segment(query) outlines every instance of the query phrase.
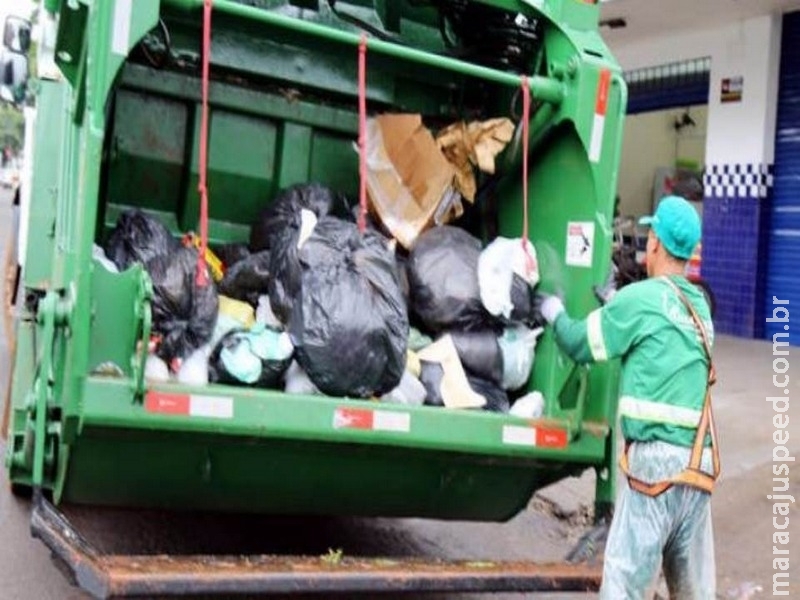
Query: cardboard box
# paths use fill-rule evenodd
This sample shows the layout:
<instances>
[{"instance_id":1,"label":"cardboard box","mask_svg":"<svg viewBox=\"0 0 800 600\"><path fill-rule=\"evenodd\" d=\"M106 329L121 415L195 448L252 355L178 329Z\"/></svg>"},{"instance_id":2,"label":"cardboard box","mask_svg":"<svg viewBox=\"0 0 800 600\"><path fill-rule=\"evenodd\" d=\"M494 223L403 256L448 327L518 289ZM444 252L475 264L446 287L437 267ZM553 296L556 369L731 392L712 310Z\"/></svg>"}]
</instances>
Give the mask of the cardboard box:
<instances>
[{"instance_id":1,"label":"cardboard box","mask_svg":"<svg viewBox=\"0 0 800 600\"><path fill-rule=\"evenodd\" d=\"M439 149L431 133L422 123L420 115L412 114L384 115L369 120L367 130L367 164L368 170L367 185L371 207L376 216L403 247L410 250L420 233L435 223L443 224L460 215L461 207L458 195L453 186L456 171Z\"/></svg>"},{"instance_id":2,"label":"cardboard box","mask_svg":"<svg viewBox=\"0 0 800 600\"><path fill-rule=\"evenodd\" d=\"M473 203L476 194L475 167L492 174L495 169L495 158L513 137L514 125L510 120L502 118L482 122L456 123L443 130L436 139L424 125L419 114L389 114L370 119L367 126L367 187L372 211L404 248L410 249L419 235L429 227L447 223L463 214L462 197Z\"/></svg>"}]
</instances>

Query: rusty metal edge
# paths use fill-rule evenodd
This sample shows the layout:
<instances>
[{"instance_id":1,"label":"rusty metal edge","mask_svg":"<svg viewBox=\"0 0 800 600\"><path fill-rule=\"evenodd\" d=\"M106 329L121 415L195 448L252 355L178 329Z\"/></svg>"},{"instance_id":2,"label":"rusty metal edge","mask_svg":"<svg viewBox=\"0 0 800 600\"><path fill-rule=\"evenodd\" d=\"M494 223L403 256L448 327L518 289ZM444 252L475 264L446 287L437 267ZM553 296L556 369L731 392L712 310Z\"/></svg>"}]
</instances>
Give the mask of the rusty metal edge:
<instances>
[{"instance_id":1,"label":"rusty metal edge","mask_svg":"<svg viewBox=\"0 0 800 600\"><path fill-rule=\"evenodd\" d=\"M386 593L465 592L591 592L599 589L602 565L544 565L526 562L508 563L479 563L467 561L436 561L436 568L419 568L420 560L392 560L393 568L355 570L344 564L339 568L268 570L208 570L209 561L218 557L198 556L182 556L175 559L186 568L157 571L115 568L114 564L158 562L158 557L134 556L102 556L39 491L35 490L31 526L32 535L41 540L67 569L77 585L97 599L133 597L205 595L281 594ZM248 564L248 557L233 557L237 562ZM252 557L263 561L269 557ZM283 562L292 557L280 557ZM232 557L219 557L231 561Z\"/></svg>"},{"instance_id":2,"label":"rusty metal edge","mask_svg":"<svg viewBox=\"0 0 800 600\"><path fill-rule=\"evenodd\" d=\"M109 583L107 574L103 571L98 562L99 554L80 534L72 525L44 496L40 488L35 488L33 495L33 508L31 516L31 533L34 538L38 538L50 549L54 556L66 569L77 585L95 598L102 599L109 597Z\"/></svg>"}]
</instances>

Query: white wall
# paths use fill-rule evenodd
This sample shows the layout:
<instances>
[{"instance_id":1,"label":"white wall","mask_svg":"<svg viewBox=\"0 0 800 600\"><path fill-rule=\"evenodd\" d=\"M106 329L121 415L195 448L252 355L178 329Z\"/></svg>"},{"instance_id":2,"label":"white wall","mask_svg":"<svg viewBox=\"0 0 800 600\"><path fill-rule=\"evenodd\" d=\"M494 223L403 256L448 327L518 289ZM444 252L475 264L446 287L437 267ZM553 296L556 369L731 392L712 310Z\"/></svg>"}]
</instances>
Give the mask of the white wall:
<instances>
[{"instance_id":1,"label":"white wall","mask_svg":"<svg viewBox=\"0 0 800 600\"><path fill-rule=\"evenodd\" d=\"M701 166L705 163L706 125L708 110L707 106L695 106L690 108L690 114L696 125L677 132L674 126L675 120L684 113L684 109L675 109L630 115L626 118L618 186L621 214L637 216L651 214L653 199L653 192L656 170L662 167L675 167L677 159L693 160Z\"/></svg>"},{"instance_id":2,"label":"white wall","mask_svg":"<svg viewBox=\"0 0 800 600\"><path fill-rule=\"evenodd\" d=\"M709 56L712 58L706 155L706 163L712 164L773 162L774 155L775 123L782 15L767 15L729 24L712 29L677 33L611 48L622 66L626 70ZM724 105L719 99L722 78L744 76L743 101Z\"/></svg>"}]
</instances>

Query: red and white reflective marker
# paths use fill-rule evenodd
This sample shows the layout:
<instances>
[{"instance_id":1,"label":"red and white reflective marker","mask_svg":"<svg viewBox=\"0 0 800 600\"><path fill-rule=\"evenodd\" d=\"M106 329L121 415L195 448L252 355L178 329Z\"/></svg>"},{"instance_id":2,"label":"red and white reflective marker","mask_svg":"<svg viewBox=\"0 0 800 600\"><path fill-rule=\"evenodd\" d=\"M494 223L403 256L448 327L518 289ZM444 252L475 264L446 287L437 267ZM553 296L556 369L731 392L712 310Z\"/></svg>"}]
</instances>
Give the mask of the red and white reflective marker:
<instances>
[{"instance_id":1,"label":"red and white reflective marker","mask_svg":"<svg viewBox=\"0 0 800 600\"><path fill-rule=\"evenodd\" d=\"M345 408L337 408L334 413L333 425L334 429L354 429L380 431L388 431L406 433L410 432L411 417L409 413L393 411Z\"/></svg>"},{"instance_id":2,"label":"red and white reflective marker","mask_svg":"<svg viewBox=\"0 0 800 600\"><path fill-rule=\"evenodd\" d=\"M528 426L507 425L503 427L502 438L504 444L518 446L556 448L565 448L568 442L566 430Z\"/></svg>"},{"instance_id":3,"label":"red and white reflective marker","mask_svg":"<svg viewBox=\"0 0 800 600\"><path fill-rule=\"evenodd\" d=\"M595 112L593 122L592 132L590 140L589 158L592 163L599 163L601 156L604 136L605 120L607 112L608 100L611 77L611 72L607 69L603 69L600 73L599 78Z\"/></svg>"},{"instance_id":4,"label":"red and white reflective marker","mask_svg":"<svg viewBox=\"0 0 800 600\"><path fill-rule=\"evenodd\" d=\"M229 397L182 394L174 394L156 391L151 391L146 393L144 407L148 412L175 415L224 419L233 419L233 398Z\"/></svg>"}]
</instances>

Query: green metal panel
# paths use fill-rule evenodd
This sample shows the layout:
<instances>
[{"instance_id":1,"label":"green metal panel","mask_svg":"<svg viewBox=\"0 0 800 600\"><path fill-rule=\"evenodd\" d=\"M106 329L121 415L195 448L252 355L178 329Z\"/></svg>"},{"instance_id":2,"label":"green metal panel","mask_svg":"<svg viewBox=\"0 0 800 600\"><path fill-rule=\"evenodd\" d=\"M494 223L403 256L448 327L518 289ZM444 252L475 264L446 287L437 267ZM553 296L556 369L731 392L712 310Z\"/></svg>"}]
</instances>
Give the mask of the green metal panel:
<instances>
[{"instance_id":1,"label":"green metal panel","mask_svg":"<svg viewBox=\"0 0 800 600\"><path fill-rule=\"evenodd\" d=\"M141 404L132 403L124 382L92 378L87 388L85 413L79 442L70 454L69 475L61 499L76 502L262 512L405 516L492 520L506 520L524 506L535 489L601 460L605 435L583 432L569 448L533 448L503 443L505 426L528 427L529 421L487 413L455 413L427 407L413 409L307 396L287 398L276 392L260 392L217 386L212 391L192 390L230 401L230 415L216 418L148 412ZM335 412L341 409L381 409L396 415L408 415L408 432L380 432L337 427ZM193 391L179 386L161 386L160 390L174 396ZM543 426L568 429L566 422L547 422Z\"/></svg>"},{"instance_id":2,"label":"green metal panel","mask_svg":"<svg viewBox=\"0 0 800 600\"><path fill-rule=\"evenodd\" d=\"M111 363L117 366L128 376L132 376L131 350L135 347L138 337L136 322L136 304L130 300L138 295L142 268L132 268L122 273L112 273L99 263L94 261L92 281L92 314L89 350L89 371L94 372L104 364Z\"/></svg>"},{"instance_id":3,"label":"green metal panel","mask_svg":"<svg viewBox=\"0 0 800 600\"><path fill-rule=\"evenodd\" d=\"M27 246L26 255L31 258L25 262L24 283L27 288L42 290L49 288L52 275L52 259L55 254L55 211L59 191L60 175L64 167L61 163L63 142L69 122L66 118L69 94L69 87L64 83L41 80L38 84L37 99L37 125L35 132L33 161L36 166L32 173L32 185L30 197Z\"/></svg>"},{"instance_id":4,"label":"green metal panel","mask_svg":"<svg viewBox=\"0 0 800 600\"><path fill-rule=\"evenodd\" d=\"M324 133L319 133L314 136L309 173L309 180L317 181L348 194L352 197L357 197L358 191L358 155L353 146L353 137L336 136Z\"/></svg>"},{"instance_id":5,"label":"green metal panel","mask_svg":"<svg viewBox=\"0 0 800 600\"><path fill-rule=\"evenodd\" d=\"M172 99L126 90L117 93L113 121L119 124L110 139L108 180L115 184L106 192L113 203L169 212L176 212L183 187L184 169L190 105Z\"/></svg>"},{"instance_id":6,"label":"green metal panel","mask_svg":"<svg viewBox=\"0 0 800 600\"><path fill-rule=\"evenodd\" d=\"M312 156L312 147L314 130L308 126L286 121L280 131L278 152L279 162L278 173L276 178L278 189L283 189L290 186L311 180L309 173L308 157ZM306 159L296 160L297 155Z\"/></svg>"},{"instance_id":7,"label":"green metal panel","mask_svg":"<svg viewBox=\"0 0 800 600\"><path fill-rule=\"evenodd\" d=\"M589 466L599 470L597 502L613 499L614 433L618 364L578 369L557 350L548 332L541 341L530 388L545 392L548 422L535 424L568 432L564 448L510 445L505 428L532 426L513 417L425 408L407 409L409 432L359 431L334 427L336 408L394 408L368 403L211 386L198 391L169 386L166 391L229 398L234 412L224 419L148 413L137 393L142 354L136 353L147 333L147 281L138 268L119 275L105 272L91 260L92 242L102 241L121 211L133 206L149 210L177 234L196 227L199 208L197 185L200 86L197 73L202 0L79 3L63 5L58 44L70 50L71 64L59 59L71 85L42 83L39 105L31 246L24 282L29 289L50 290L21 332L14 378L10 469L12 481L27 484L39 480L61 500L92 503L324 514L409 515L502 521L524 506L535 489ZM218 0L214 2L209 182L212 241L247 240L250 222L281 187L316 180L353 196L357 193L356 27L338 20L323 3L297 14L279 0L249 3ZM611 223L626 96L619 69L597 33L598 6L572 0L486 0L483 4L543 20L543 39L529 70L535 113L531 118L530 231L540 255L544 289L564 289L573 314L585 314L597 306L591 287L604 281L610 260ZM403 44L369 38L367 98L370 112L420 111L431 124L445 124L456 118L510 116L518 121L520 75L445 56L435 9L361 0L346 9L395 31ZM522 231L521 151L517 142L501 157L496 197L501 234L515 236ZM171 34L172 64L161 70L128 53L160 17ZM564 266L569 221L594 224L593 259L588 267ZM604 71L610 71L609 100L600 139L595 108ZM105 361L121 367L121 378L99 377L92 372Z\"/></svg>"}]
</instances>

